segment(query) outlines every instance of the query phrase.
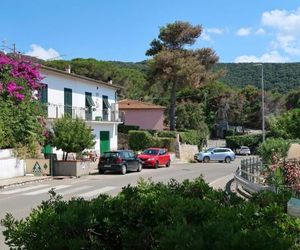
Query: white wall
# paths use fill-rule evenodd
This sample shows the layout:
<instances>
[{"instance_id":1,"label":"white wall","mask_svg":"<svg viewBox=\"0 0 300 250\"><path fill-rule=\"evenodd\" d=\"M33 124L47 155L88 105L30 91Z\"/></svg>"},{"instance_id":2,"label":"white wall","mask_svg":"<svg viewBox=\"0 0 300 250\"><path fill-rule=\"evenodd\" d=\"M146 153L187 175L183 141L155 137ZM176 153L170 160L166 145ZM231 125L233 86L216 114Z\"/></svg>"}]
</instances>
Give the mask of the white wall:
<instances>
[{"instance_id":1,"label":"white wall","mask_svg":"<svg viewBox=\"0 0 300 250\"><path fill-rule=\"evenodd\" d=\"M93 134L96 136L95 139L96 143L94 147L98 155L100 152L100 131L109 131L110 139L110 149L113 150L117 150L118 146L117 133L117 124L103 124L100 126L97 124L92 124L91 126L93 130Z\"/></svg>"},{"instance_id":2,"label":"white wall","mask_svg":"<svg viewBox=\"0 0 300 250\"><path fill-rule=\"evenodd\" d=\"M20 160L14 157L13 156L12 150L6 150L0 150L0 179L4 179L22 176L26 175L25 174L25 164L24 160Z\"/></svg>"},{"instance_id":3,"label":"white wall","mask_svg":"<svg viewBox=\"0 0 300 250\"><path fill-rule=\"evenodd\" d=\"M102 103L102 96L104 95L108 97L108 101L113 107L115 102L115 95L116 89L108 86L98 84L87 80L81 79L63 74L58 73L43 69L41 69L41 73L44 78L42 82L48 85L48 103L57 105L61 105L61 112L63 112L64 98L64 88L72 89L72 107L78 107L85 108L85 92L89 92L92 93L92 97L97 109L103 110ZM97 122L93 121L86 121L87 124L93 129L93 133L96 137L95 138L96 143L94 148L99 155L100 151L100 131L109 131L110 135L110 144L111 150L116 150L118 145L117 128L118 123L101 121ZM56 112L55 108L48 108L48 117L56 117L55 111ZM59 160L62 156L62 150L54 150L53 153L57 153ZM52 122L48 121L48 127L51 127L51 123ZM93 120L94 120L96 116L93 111ZM119 107L116 103L116 109ZM84 109L82 112L85 113Z\"/></svg>"},{"instance_id":4,"label":"white wall","mask_svg":"<svg viewBox=\"0 0 300 250\"><path fill-rule=\"evenodd\" d=\"M104 95L108 97L108 102L111 104L115 103L115 96L116 88L110 88L107 86L98 84L91 81L86 80L77 78L70 75L61 74L47 70L41 68L41 73L44 78L42 82L48 85L48 103L63 106L64 104L64 88L72 89L72 106L77 107L85 108L85 92L88 92L92 94L92 98L95 104L97 109L101 110L103 109L102 102L102 96ZM48 108L49 117L55 117L56 108ZM95 114L93 111L93 121L95 118Z\"/></svg>"}]
</instances>

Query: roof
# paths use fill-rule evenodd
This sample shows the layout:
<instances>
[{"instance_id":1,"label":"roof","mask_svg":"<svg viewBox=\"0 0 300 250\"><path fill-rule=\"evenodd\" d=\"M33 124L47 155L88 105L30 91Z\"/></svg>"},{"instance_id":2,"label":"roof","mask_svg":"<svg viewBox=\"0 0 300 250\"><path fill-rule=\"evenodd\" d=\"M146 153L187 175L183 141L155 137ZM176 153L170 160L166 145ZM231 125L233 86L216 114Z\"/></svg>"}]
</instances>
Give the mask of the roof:
<instances>
[{"instance_id":1,"label":"roof","mask_svg":"<svg viewBox=\"0 0 300 250\"><path fill-rule=\"evenodd\" d=\"M137 100L123 99L118 102L119 104L119 110L130 109L165 109L166 107L158 105L152 104L153 103L142 102Z\"/></svg>"},{"instance_id":2,"label":"roof","mask_svg":"<svg viewBox=\"0 0 300 250\"><path fill-rule=\"evenodd\" d=\"M118 89L124 89L121 86L108 83L98 80L83 76L72 73L67 73L69 72L64 71L49 67L42 65L41 64L41 69L43 70L50 71L67 76L72 77L78 78L79 79L89 81L98 84L106 86L111 88Z\"/></svg>"}]
</instances>

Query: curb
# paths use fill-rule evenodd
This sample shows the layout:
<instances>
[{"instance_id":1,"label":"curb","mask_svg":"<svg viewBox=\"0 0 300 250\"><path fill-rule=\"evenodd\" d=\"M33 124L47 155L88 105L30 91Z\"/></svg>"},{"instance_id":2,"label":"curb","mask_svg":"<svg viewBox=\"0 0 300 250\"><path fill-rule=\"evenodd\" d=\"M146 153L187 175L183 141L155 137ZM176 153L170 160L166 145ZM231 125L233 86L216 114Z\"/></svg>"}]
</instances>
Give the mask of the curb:
<instances>
[{"instance_id":1,"label":"curb","mask_svg":"<svg viewBox=\"0 0 300 250\"><path fill-rule=\"evenodd\" d=\"M46 177L42 179L31 180L21 181L18 182L5 185L0 185L0 190L3 189L10 187L20 186L22 185L29 184L37 182L40 182L52 180L54 178L51 176L47 177Z\"/></svg>"}]
</instances>

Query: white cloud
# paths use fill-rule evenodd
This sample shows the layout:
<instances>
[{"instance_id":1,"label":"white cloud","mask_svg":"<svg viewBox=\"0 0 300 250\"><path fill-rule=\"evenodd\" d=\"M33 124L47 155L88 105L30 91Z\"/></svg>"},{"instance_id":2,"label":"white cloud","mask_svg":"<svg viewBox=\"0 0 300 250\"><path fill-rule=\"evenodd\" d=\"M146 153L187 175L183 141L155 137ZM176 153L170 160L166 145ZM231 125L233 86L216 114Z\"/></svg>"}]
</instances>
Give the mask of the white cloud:
<instances>
[{"instance_id":1,"label":"white cloud","mask_svg":"<svg viewBox=\"0 0 300 250\"><path fill-rule=\"evenodd\" d=\"M219 28L208 28L207 31L207 33L215 34L220 35L224 33L224 30Z\"/></svg>"},{"instance_id":2,"label":"white cloud","mask_svg":"<svg viewBox=\"0 0 300 250\"><path fill-rule=\"evenodd\" d=\"M211 41L211 38L207 32L206 29L203 29L203 31L201 35L201 38L205 41Z\"/></svg>"},{"instance_id":3,"label":"white cloud","mask_svg":"<svg viewBox=\"0 0 300 250\"><path fill-rule=\"evenodd\" d=\"M251 28L248 27L246 28L247 27L244 27L240 28L238 31L237 29L236 35L241 36L246 36L250 35L251 31Z\"/></svg>"},{"instance_id":4,"label":"white cloud","mask_svg":"<svg viewBox=\"0 0 300 250\"><path fill-rule=\"evenodd\" d=\"M267 12L263 12L261 21L264 26L274 29L276 33L275 40L271 41L271 46L276 49L280 48L285 52L293 56L300 55L300 7L296 10L291 11L281 10L274 10Z\"/></svg>"},{"instance_id":5,"label":"white cloud","mask_svg":"<svg viewBox=\"0 0 300 250\"><path fill-rule=\"evenodd\" d=\"M245 55L237 57L234 61L236 63L256 62L272 62L274 63L285 62L289 61L289 58L281 56L278 52L279 51L271 51L271 52L263 54L263 55L259 57L252 55Z\"/></svg>"},{"instance_id":6,"label":"white cloud","mask_svg":"<svg viewBox=\"0 0 300 250\"><path fill-rule=\"evenodd\" d=\"M40 59L46 60L53 59L60 59L60 54L55 50L53 48L45 49L39 45L35 44L32 44L31 46L30 44L31 50L26 53L26 55L27 55L39 58Z\"/></svg>"},{"instance_id":7,"label":"white cloud","mask_svg":"<svg viewBox=\"0 0 300 250\"><path fill-rule=\"evenodd\" d=\"M260 28L256 30L255 34L258 35L262 35L266 34L265 30L262 28Z\"/></svg>"}]
</instances>

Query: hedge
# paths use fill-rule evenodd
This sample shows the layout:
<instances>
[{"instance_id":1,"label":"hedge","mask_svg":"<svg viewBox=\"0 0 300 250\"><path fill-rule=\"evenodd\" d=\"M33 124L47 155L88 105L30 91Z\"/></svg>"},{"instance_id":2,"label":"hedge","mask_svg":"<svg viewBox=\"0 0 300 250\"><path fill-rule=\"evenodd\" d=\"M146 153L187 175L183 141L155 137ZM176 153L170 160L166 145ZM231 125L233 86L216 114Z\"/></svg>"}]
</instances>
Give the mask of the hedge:
<instances>
[{"instance_id":1,"label":"hedge","mask_svg":"<svg viewBox=\"0 0 300 250\"><path fill-rule=\"evenodd\" d=\"M174 145L176 140L174 138L162 137L154 137L153 140L154 140L153 147L163 148L167 148L169 152L174 152L175 150L175 149Z\"/></svg>"},{"instance_id":2,"label":"hedge","mask_svg":"<svg viewBox=\"0 0 300 250\"><path fill-rule=\"evenodd\" d=\"M176 138L176 134L179 132L173 131L159 131L157 134L158 137L163 137Z\"/></svg>"},{"instance_id":3,"label":"hedge","mask_svg":"<svg viewBox=\"0 0 300 250\"><path fill-rule=\"evenodd\" d=\"M246 201L233 194L218 190L213 190L202 178L198 178L193 181L186 180L181 183L172 180L168 184L140 181L137 186L127 186L122 189L121 193L114 197L103 194L92 200L86 200L79 198L66 201L52 192L49 200L43 201L41 205L32 211L27 218L20 220L15 219L12 215L7 215L2 222L6 244L12 249L24 249L31 250L42 249L46 250L59 249L197 249L262 249L266 250L281 249L299 249L300 220L287 215L285 212L287 201L292 196L288 193L278 194L267 192L260 193Z\"/></svg>"},{"instance_id":4,"label":"hedge","mask_svg":"<svg viewBox=\"0 0 300 250\"><path fill-rule=\"evenodd\" d=\"M153 144L153 138L149 132L145 131L136 130L133 130L129 131L129 147L133 150L137 151L140 150L144 150L144 149L152 146Z\"/></svg>"},{"instance_id":5,"label":"hedge","mask_svg":"<svg viewBox=\"0 0 300 250\"><path fill-rule=\"evenodd\" d=\"M262 135L261 134L257 134L253 135L249 135L233 136L227 136L226 139L226 146L232 149L236 149L240 147L241 146L248 146L251 150L251 152L255 151L256 149L262 141Z\"/></svg>"},{"instance_id":6,"label":"hedge","mask_svg":"<svg viewBox=\"0 0 300 250\"><path fill-rule=\"evenodd\" d=\"M207 133L206 131L192 130L186 130L188 131L179 132L180 136L181 143L182 142L188 144L197 145L199 149L201 149L203 144L203 142L206 138L207 137Z\"/></svg>"},{"instance_id":7,"label":"hedge","mask_svg":"<svg viewBox=\"0 0 300 250\"><path fill-rule=\"evenodd\" d=\"M125 125L121 124L119 125L118 126L118 132L126 134L129 134L127 133L131 130L139 130L139 126L131 125Z\"/></svg>"}]
</instances>

